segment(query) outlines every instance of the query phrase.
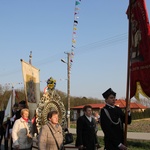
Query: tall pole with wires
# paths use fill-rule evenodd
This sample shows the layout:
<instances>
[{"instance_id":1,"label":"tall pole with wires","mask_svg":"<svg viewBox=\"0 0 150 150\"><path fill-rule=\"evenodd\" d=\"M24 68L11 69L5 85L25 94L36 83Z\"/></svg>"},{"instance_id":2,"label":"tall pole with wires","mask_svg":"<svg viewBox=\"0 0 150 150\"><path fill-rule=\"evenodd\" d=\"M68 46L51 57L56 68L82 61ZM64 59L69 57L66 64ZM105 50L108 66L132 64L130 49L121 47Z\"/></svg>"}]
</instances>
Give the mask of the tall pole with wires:
<instances>
[{"instance_id":1,"label":"tall pole with wires","mask_svg":"<svg viewBox=\"0 0 150 150\"><path fill-rule=\"evenodd\" d=\"M32 51L30 51L29 60L29 64L33 65L32 64Z\"/></svg>"},{"instance_id":2,"label":"tall pole with wires","mask_svg":"<svg viewBox=\"0 0 150 150\"><path fill-rule=\"evenodd\" d=\"M67 53L67 63L65 60L61 59L62 62L67 64L67 127L70 128L70 66L71 68L70 63L71 61L70 60L71 54L67 52L68 53L65 52L66 55Z\"/></svg>"},{"instance_id":3,"label":"tall pole with wires","mask_svg":"<svg viewBox=\"0 0 150 150\"><path fill-rule=\"evenodd\" d=\"M67 109L68 109L67 113L67 117L68 123L67 121L68 125L67 123L68 128L70 128L70 53L67 53L67 103L68 101L67 105Z\"/></svg>"}]
</instances>

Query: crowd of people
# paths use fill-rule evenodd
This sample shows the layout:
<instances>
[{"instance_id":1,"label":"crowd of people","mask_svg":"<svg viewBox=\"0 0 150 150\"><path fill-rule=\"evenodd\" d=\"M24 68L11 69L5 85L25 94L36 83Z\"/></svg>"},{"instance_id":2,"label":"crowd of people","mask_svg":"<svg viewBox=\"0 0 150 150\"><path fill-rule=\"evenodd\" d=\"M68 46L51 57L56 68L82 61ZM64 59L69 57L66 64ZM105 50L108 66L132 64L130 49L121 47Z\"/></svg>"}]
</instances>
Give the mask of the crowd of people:
<instances>
[{"instance_id":1,"label":"crowd of people","mask_svg":"<svg viewBox=\"0 0 150 150\"><path fill-rule=\"evenodd\" d=\"M100 148L100 144L97 135L98 128L100 127L104 133L104 150L128 150L124 143L124 138L123 123L125 123L125 113L117 106L115 106L116 97L116 93L110 88L102 94L105 100L106 104L102 109L100 113L96 111L94 113L90 105L84 105L83 110L84 114L77 119L76 126L76 137L75 146L80 150L95 150ZM8 146L9 147L14 150L32 150L33 142L33 138L35 127L29 118L29 110L26 106L25 101L22 101L18 104L14 104L12 111L12 117L5 122L3 120L5 112L0 109L0 150L1 148L2 139L4 138L4 150L8 150ZM59 115L57 111L53 110L48 113L47 118L47 124L43 125L38 136L38 150L63 150L63 143L64 141L63 130L61 126L58 121L59 119ZM129 110L128 115L128 124L132 123L131 122L131 114ZM12 144L9 144L9 140L10 142Z\"/></svg>"},{"instance_id":2,"label":"crowd of people","mask_svg":"<svg viewBox=\"0 0 150 150\"><path fill-rule=\"evenodd\" d=\"M6 122L5 120L4 122L5 112L6 111L2 110L0 112L0 148L1 150L1 145L3 138L4 140L4 149L7 150L8 150L10 145L11 149L13 149L13 144L12 131L14 130L12 130L16 120L20 119L22 117L21 113L22 109L26 108L26 102L23 100L18 103L15 103L13 106L11 115L13 116L11 118L7 118Z\"/></svg>"}]
</instances>

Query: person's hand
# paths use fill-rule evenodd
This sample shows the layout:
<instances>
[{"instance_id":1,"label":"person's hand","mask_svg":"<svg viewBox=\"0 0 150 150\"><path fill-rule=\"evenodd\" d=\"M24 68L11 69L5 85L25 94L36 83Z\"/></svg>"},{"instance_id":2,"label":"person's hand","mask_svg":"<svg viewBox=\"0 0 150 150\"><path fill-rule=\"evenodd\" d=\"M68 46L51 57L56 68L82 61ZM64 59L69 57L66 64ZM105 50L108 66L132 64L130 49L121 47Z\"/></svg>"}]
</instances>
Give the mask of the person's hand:
<instances>
[{"instance_id":1,"label":"person's hand","mask_svg":"<svg viewBox=\"0 0 150 150\"><path fill-rule=\"evenodd\" d=\"M99 144L96 144L95 146L98 150L101 146Z\"/></svg>"},{"instance_id":2,"label":"person's hand","mask_svg":"<svg viewBox=\"0 0 150 150\"><path fill-rule=\"evenodd\" d=\"M120 150L127 150L127 147L125 145L121 144L119 147Z\"/></svg>"},{"instance_id":3,"label":"person's hand","mask_svg":"<svg viewBox=\"0 0 150 150\"><path fill-rule=\"evenodd\" d=\"M82 145L81 144L78 148L80 149L78 150L82 150L86 148Z\"/></svg>"},{"instance_id":4,"label":"person's hand","mask_svg":"<svg viewBox=\"0 0 150 150\"><path fill-rule=\"evenodd\" d=\"M12 129L9 129L9 134L13 133L12 132Z\"/></svg>"},{"instance_id":5,"label":"person's hand","mask_svg":"<svg viewBox=\"0 0 150 150\"><path fill-rule=\"evenodd\" d=\"M15 150L19 150L19 145L15 145L14 148Z\"/></svg>"},{"instance_id":6,"label":"person's hand","mask_svg":"<svg viewBox=\"0 0 150 150\"><path fill-rule=\"evenodd\" d=\"M28 139L29 138L32 138L32 135L31 134L27 134Z\"/></svg>"},{"instance_id":7,"label":"person's hand","mask_svg":"<svg viewBox=\"0 0 150 150\"><path fill-rule=\"evenodd\" d=\"M14 122L14 118L10 118L10 121L13 122Z\"/></svg>"}]
</instances>

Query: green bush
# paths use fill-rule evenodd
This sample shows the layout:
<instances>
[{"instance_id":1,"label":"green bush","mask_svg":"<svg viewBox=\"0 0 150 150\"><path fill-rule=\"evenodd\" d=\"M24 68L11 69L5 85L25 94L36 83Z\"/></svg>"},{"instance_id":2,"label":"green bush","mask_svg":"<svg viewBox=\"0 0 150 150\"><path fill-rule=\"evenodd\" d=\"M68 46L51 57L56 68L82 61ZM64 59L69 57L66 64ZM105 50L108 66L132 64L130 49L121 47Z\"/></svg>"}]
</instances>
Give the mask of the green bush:
<instances>
[{"instance_id":1,"label":"green bush","mask_svg":"<svg viewBox=\"0 0 150 150\"><path fill-rule=\"evenodd\" d=\"M143 112L132 112L132 120L141 119L146 118L150 118L150 108L147 109Z\"/></svg>"},{"instance_id":2,"label":"green bush","mask_svg":"<svg viewBox=\"0 0 150 150\"><path fill-rule=\"evenodd\" d=\"M129 149L134 150L150 150L150 141L144 141L134 140L131 140L127 141L127 142Z\"/></svg>"}]
</instances>

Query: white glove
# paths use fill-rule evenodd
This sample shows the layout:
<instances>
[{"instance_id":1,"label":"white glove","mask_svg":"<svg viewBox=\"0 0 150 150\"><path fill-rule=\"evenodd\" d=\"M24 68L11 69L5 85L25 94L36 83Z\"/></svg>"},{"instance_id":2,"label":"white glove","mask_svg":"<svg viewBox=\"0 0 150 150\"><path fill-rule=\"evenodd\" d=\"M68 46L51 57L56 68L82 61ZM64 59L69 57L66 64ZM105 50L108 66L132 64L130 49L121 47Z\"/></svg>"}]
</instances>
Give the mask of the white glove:
<instances>
[{"instance_id":1,"label":"white glove","mask_svg":"<svg viewBox=\"0 0 150 150\"><path fill-rule=\"evenodd\" d=\"M9 134L13 133L12 132L12 129L9 129Z\"/></svg>"},{"instance_id":2,"label":"white glove","mask_svg":"<svg viewBox=\"0 0 150 150\"><path fill-rule=\"evenodd\" d=\"M119 147L120 150L127 150L127 147L121 143Z\"/></svg>"},{"instance_id":3,"label":"white glove","mask_svg":"<svg viewBox=\"0 0 150 150\"><path fill-rule=\"evenodd\" d=\"M9 119L11 120L9 121L14 122L14 118L13 117Z\"/></svg>"}]
</instances>

